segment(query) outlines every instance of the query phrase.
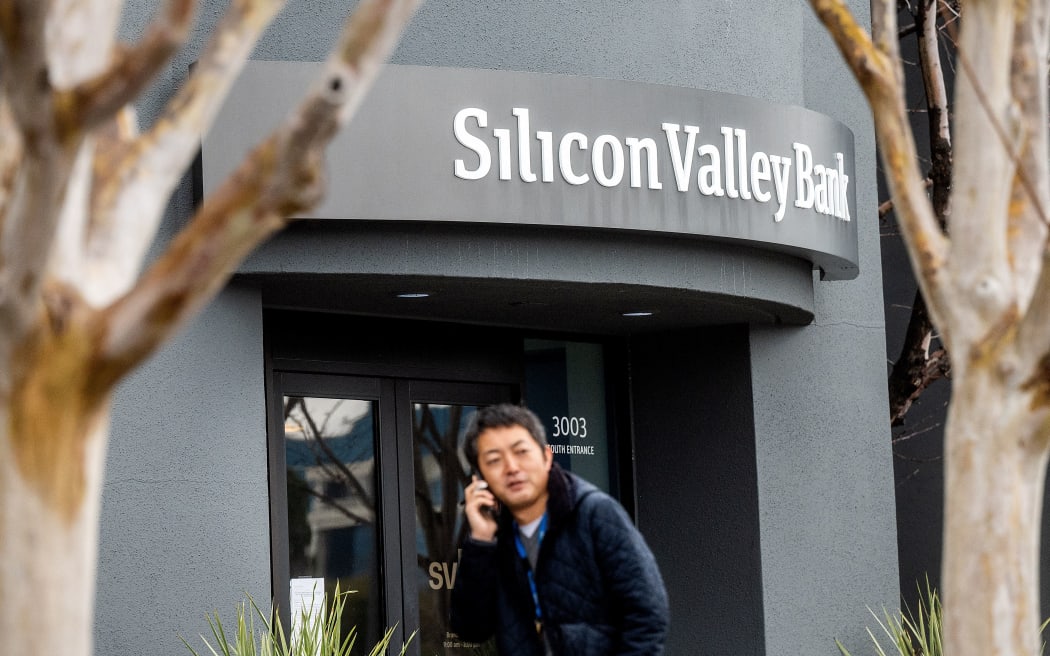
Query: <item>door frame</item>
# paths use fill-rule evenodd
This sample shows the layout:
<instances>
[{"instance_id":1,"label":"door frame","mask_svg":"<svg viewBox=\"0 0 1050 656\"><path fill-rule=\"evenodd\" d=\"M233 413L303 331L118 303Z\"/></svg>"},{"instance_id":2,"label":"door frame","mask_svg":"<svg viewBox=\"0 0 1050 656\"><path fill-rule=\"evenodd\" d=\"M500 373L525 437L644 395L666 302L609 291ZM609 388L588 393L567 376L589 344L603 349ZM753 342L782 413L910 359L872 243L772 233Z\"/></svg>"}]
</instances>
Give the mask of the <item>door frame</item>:
<instances>
[{"instance_id":1,"label":"door frame","mask_svg":"<svg viewBox=\"0 0 1050 656\"><path fill-rule=\"evenodd\" d=\"M290 593L288 587L290 569L287 479L281 473L287 471L283 409L283 396L301 396L368 400L377 402L375 458L376 462L376 519L386 517L391 512L396 512L396 485L388 486L382 473L385 466L396 467L396 446L381 439L384 430L391 431L395 426L394 410L391 403L381 403L384 396L393 396L393 383L379 378L345 375L276 371L272 372L269 398L267 447L268 455L271 574L271 595L283 625L290 628ZM382 574L382 564L389 556L387 550L396 544L387 534L386 521L378 522L378 548L377 559L380 563L380 604L385 617L390 601L389 595L397 590L390 590Z\"/></svg>"},{"instance_id":2,"label":"door frame","mask_svg":"<svg viewBox=\"0 0 1050 656\"><path fill-rule=\"evenodd\" d=\"M419 623L419 606L415 575L417 570L414 444L412 415L414 402L483 405L504 401L515 402L520 398L521 386L498 382L472 382L294 372L275 370L272 374L268 447L271 533L271 584L273 597L285 626L289 626L289 592L287 583L290 579L288 535L287 482L279 473L287 470L284 441L283 398L290 396L360 399L377 402L375 446L377 495L376 505L381 619L385 628L397 623L393 642L404 642L409 622ZM419 641L413 641L408 654L419 654Z\"/></svg>"},{"instance_id":3,"label":"door frame","mask_svg":"<svg viewBox=\"0 0 1050 656\"><path fill-rule=\"evenodd\" d=\"M414 587L414 576L417 568L414 452L412 415L414 403L443 403L479 406L502 402L517 402L520 397L520 386L514 391L511 386L497 383L475 383L401 379L396 382L397 394L396 408L401 413L397 422L399 457L400 468L398 479L401 485L399 499L408 505L401 509L401 560L402 590L406 592L402 605L404 618L412 618L419 624L420 616L417 591ZM420 645L418 640L409 648L409 654L418 654Z\"/></svg>"},{"instance_id":4,"label":"door frame","mask_svg":"<svg viewBox=\"0 0 1050 656\"><path fill-rule=\"evenodd\" d=\"M509 327L489 326L405 318L388 318L306 311L292 308L268 308L264 310L264 360L267 406L268 470L270 476L271 558L271 593L287 609L288 555L287 551L286 490L275 489L274 475L284 471L283 426L278 376L311 376L379 380L379 393L397 394L397 380L413 381L424 390L426 385L459 383L504 385L516 390L515 400L524 399L526 381L523 354L523 338L601 343L605 365L607 429L612 448L610 452L610 490L633 518L635 514L634 438L631 417L632 398L629 367L631 340L623 336L568 334ZM404 610L405 581L394 581L382 571L383 594L398 601ZM402 574L407 570L396 543L383 540L378 556L388 563L399 563ZM391 476L379 476L377 494L384 500L397 499L402 492ZM381 405L378 415L379 431L397 423L394 404ZM398 455L376 453L378 458L397 463ZM404 639L404 624L400 622L394 640ZM414 506L402 521L414 521ZM411 653L418 653L418 643L414 640Z\"/></svg>"}]
</instances>

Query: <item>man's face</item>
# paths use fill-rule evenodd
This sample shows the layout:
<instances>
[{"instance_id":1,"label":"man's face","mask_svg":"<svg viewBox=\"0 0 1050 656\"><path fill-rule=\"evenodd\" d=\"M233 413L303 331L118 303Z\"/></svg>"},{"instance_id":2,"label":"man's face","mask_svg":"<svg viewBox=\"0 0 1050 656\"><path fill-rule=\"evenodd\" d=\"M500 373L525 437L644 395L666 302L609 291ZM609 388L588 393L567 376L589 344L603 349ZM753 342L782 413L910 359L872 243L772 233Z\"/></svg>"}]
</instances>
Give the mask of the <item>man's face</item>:
<instances>
[{"instance_id":1,"label":"man's face","mask_svg":"<svg viewBox=\"0 0 1050 656\"><path fill-rule=\"evenodd\" d=\"M493 493L521 521L529 521L539 517L546 508L548 475L553 461L553 456L549 449L540 446L524 427L515 425L507 427L495 427L484 430L478 438L479 469Z\"/></svg>"}]
</instances>

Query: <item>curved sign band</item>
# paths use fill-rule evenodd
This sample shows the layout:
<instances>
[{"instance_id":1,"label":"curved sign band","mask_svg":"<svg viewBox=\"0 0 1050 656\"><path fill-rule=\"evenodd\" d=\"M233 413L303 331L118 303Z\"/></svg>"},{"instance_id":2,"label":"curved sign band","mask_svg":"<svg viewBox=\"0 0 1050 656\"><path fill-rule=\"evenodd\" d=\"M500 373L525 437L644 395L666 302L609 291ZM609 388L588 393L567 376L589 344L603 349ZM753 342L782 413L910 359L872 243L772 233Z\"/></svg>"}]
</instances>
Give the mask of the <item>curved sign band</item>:
<instances>
[{"instance_id":1,"label":"curved sign band","mask_svg":"<svg viewBox=\"0 0 1050 656\"><path fill-rule=\"evenodd\" d=\"M614 80L505 71L388 65L354 121L329 149L329 195L311 218L501 223L658 232L727 241L804 257L831 279L850 279L858 274L853 134L842 123L806 109L710 91ZM202 175L205 192L219 184L258 137L282 119L318 72L319 63L250 62L203 146Z\"/></svg>"}]
</instances>

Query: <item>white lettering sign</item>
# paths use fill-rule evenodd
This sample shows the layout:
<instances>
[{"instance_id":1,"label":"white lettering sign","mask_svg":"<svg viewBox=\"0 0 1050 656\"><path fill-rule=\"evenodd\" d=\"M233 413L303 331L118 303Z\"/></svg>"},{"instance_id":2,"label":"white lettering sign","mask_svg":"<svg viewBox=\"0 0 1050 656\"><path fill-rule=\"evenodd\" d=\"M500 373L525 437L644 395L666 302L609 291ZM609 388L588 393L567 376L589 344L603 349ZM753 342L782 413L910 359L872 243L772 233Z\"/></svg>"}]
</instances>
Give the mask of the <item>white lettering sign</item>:
<instances>
[{"instance_id":1,"label":"white lettering sign","mask_svg":"<svg viewBox=\"0 0 1050 656\"><path fill-rule=\"evenodd\" d=\"M590 445L556 444L552 444L547 446L553 454L570 455L595 455L595 447Z\"/></svg>"},{"instance_id":2,"label":"white lettering sign","mask_svg":"<svg viewBox=\"0 0 1050 656\"><path fill-rule=\"evenodd\" d=\"M649 190L662 190L660 167L660 142L664 143L677 190L685 194L694 187L699 194L776 205L771 213L775 223L783 220L790 199L789 175L793 169L795 178L793 206L850 222L847 194L850 176L846 174L844 153L833 153L833 162L820 163L809 145L794 141L791 154L771 154L749 148L747 130L731 126L718 126L719 140L700 143L701 126L666 122L661 124L663 139L602 134L592 139L582 132L570 131L557 138L551 131L533 130L529 109L515 106L511 111L515 128L499 127L488 130L495 142L499 181L514 180L514 162L521 182L554 182L556 166L562 180L574 187L594 182L603 187L617 187L625 183L638 190L644 183ZM487 110L469 106L457 112L452 123L456 141L474 156L454 159L454 176L466 180L480 180L491 174L493 155L491 143L481 136L489 121ZM534 169L532 140L538 141L539 175Z\"/></svg>"}]
</instances>

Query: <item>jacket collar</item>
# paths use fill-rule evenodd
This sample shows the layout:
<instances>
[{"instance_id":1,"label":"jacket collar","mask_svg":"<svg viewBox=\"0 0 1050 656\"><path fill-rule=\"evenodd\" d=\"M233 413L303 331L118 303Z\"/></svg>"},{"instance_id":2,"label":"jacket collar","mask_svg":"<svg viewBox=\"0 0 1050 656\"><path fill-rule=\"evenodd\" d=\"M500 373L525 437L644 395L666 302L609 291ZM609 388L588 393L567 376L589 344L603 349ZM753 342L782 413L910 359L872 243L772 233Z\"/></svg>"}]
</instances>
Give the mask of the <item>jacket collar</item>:
<instances>
[{"instance_id":1,"label":"jacket collar","mask_svg":"<svg viewBox=\"0 0 1050 656\"><path fill-rule=\"evenodd\" d=\"M563 469L555 462L551 468L548 480L548 495L547 512L552 524L560 524L571 513L576 503L576 494L578 486L582 481Z\"/></svg>"},{"instance_id":2,"label":"jacket collar","mask_svg":"<svg viewBox=\"0 0 1050 656\"><path fill-rule=\"evenodd\" d=\"M561 525L566 518L571 515L583 497L597 490L595 486L573 474L564 470L555 461L551 468L548 480L548 494L547 511L551 527ZM510 534L513 530L513 518L509 510L504 507L500 517L500 528Z\"/></svg>"}]
</instances>

